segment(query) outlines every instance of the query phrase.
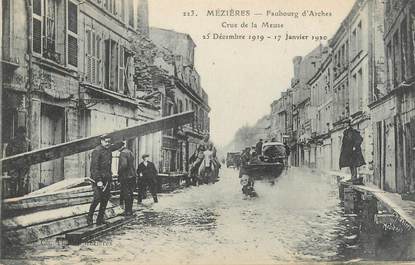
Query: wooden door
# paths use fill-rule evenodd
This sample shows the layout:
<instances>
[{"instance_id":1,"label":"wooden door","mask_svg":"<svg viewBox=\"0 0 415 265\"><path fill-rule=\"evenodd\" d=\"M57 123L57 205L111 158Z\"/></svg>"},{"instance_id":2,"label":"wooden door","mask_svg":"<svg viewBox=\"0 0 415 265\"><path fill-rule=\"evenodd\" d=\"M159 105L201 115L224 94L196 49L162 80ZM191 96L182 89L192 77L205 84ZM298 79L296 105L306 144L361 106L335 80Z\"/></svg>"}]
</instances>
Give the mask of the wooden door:
<instances>
[{"instance_id":1,"label":"wooden door","mask_svg":"<svg viewBox=\"0 0 415 265\"><path fill-rule=\"evenodd\" d=\"M41 148L50 146L65 142L64 141L64 109L62 108L49 105L45 104L42 104L41 109L41 129L40 138ZM42 163L41 162L40 169L40 173L39 188L58 182L64 178L64 168L63 157L57 159Z\"/></svg>"},{"instance_id":2,"label":"wooden door","mask_svg":"<svg viewBox=\"0 0 415 265\"><path fill-rule=\"evenodd\" d=\"M410 122L405 125L405 165L406 171L405 169L406 177L406 182L409 187L406 187L406 190L411 192L415 192L415 118L412 118Z\"/></svg>"},{"instance_id":3,"label":"wooden door","mask_svg":"<svg viewBox=\"0 0 415 265\"><path fill-rule=\"evenodd\" d=\"M390 118L385 121L385 145L384 143L385 148L384 159L385 157L384 164L384 174L385 178L384 185L385 190L393 192L396 192L396 163L395 159L396 155L396 148L395 127L394 118Z\"/></svg>"}]
</instances>

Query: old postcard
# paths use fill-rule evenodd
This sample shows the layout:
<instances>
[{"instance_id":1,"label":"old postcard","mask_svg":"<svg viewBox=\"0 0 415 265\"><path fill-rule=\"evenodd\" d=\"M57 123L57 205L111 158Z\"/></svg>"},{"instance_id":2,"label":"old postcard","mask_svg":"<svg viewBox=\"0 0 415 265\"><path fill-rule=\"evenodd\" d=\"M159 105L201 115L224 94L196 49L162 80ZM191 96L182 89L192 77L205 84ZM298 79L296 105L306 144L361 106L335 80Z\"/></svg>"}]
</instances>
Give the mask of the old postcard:
<instances>
[{"instance_id":1,"label":"old postcard","mask_svg":"<svg viewBox=\"0 0 415 265\"><path fill-rule=\"evenodd\" d=\"M412 263L415 258L415 0L124 0L1 0L0 33L0 116L1 264L344 264Z\"/></svg>"}]
</instances>

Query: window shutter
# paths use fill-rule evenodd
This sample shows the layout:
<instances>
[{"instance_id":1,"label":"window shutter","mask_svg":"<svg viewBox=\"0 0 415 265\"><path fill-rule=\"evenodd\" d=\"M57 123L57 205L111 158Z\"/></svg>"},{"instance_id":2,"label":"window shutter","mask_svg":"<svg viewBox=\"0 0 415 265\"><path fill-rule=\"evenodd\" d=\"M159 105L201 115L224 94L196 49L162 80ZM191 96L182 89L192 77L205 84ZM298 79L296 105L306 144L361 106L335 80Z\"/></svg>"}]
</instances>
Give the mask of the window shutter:
<instances>
[{"instance_id":1,"label":"window shutter","mask_svg":"<svg viewBox=\"0 0 415 265\"><path fill-rule=\"evenodd\" d=\"M104 86L106 89L110 89L110 82L109 84L110 78L110 68L111 50L110 39L106 39L104 42L104 66L103 64L104 73L103 78L104 76Z\"/></svg>"},{"instance_id":2,"label":"window shutter","mask_svg":"<svg viewBox=\"0 0 415 265\"><path fill-rule=\"evenodd\" d=\"M91 74L91 66L92 62L91 57L90 55L87 55L87 61L86 78L88 82L91 82L92 81Z\"/></svg>"},{"instance_id":3,"label":"window shutter","mask_svg":"<svg viewBox=\"0 0 415 265\"><path fill-rule=\"evenodd\" d=\"M68 64L75 67L78 67L78 13L78 9L77 5L68 0L67 17L68 22L67 29L67 59Z\"/></svg>"},{"instance_id":4,"label":"window shutter","mask_svg":"<svg viewBox=\"0 0 415 265\"><path fill-rule=\"evenodd\" d=\"M32 12L33 16L32 21L32 28L33 26L32 33L32 49L34 53L42 54L42 39L43 33L42 6L42 0L33 0L33 8Z\"/></svg>"},{"instance_id":5,"label":"window shutter","mask_svg":"<svg viewBox=\"0 0 415 265\"><path fill-rule=\"evenodd\" d=\"M90 30L86 30L86 64L87 62L86 69L86 79L88 82L92 82L92 76L91 72L92 64L91 51L92 53L91 36L91 32Z\"/></svg>"},{"instance_id":6,"label":"window shutter","mask_svg":"<svg viewBox=\"0 0 415 265\"><path fill-rule=\"evenodd\" d=\"M101 74L100 76L101 70L101 40L99 36L97 34L96 43L96 82L97 84L101 84Z\"/></svg>"},{"instance_id":7,"label":"window shutter","mask_svg":"<svg viewBox=\"0 0 415 265\"><path fill-rule=\"evenodd\" d=\"M78 49L78 45L77 38L74 37L70 35L68 35L68 64L69 64L76 67L78 66L78 55L77 57Z\"/></svg>"},{"instance_id":8,"label":"window shutter","mask_svg":"<svg viewBox=\"0 0 415 265\"><path fill-rule=\"evenodd\" d=\"M92 83L96 83L96 47L95 34L96 33L92 32L91 37L91 44L92 48L91 57L91 81Z\"/></svg>"},{"instance_id":9,"label":"window shutter","mask_svg":"<svg viewBox=\"0 0 415 265\"><path fill-rule=\"evenodd\" d=\"M91 60L91 81L92 83L96 83L96 58L92 57Z\"/></svg>"},{"instance_id":10,"label":"window shutter","mask_svg":"<svg viewBox=\"0 0 415 265\"><path fill-rule=\"evenodd\" d=\"M33 18L33 51L40 54L42 50L42 21L35 18Z\"/></svg>"},{"instance_id":11,"label":"window shutter","mask_svg":"<svg viewBox=\"0 0 415 265\"><path fill-rule=\"evenodd\" d=\"M124 69L125 71L124 64L124 47L120 45L120 49L119 50L120 54L119 59L119 73L118 75L119 79L119 83L118 87L120 92L124 94L125 94L124 77Z\"/></svg>"}]
</instances>

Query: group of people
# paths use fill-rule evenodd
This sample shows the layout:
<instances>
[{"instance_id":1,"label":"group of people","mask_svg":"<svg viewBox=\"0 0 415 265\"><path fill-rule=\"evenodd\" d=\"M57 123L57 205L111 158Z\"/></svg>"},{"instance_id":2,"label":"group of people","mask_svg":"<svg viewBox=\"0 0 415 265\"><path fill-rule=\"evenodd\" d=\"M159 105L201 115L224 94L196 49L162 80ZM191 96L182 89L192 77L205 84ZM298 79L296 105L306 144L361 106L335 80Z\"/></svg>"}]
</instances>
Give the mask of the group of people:
<instances>
[{"instance_id":1,"label":"group of people","mask_svg":"<svg viewBox=\"0 0 415 265\"><path fill-rule=\"evenodd\" d=\"M93 192L93 199L90 206L87 221L90 226L93 222L93 215L98 204L100 205L96 223L99 225L105 223L104 217L107 204L110 198L112 179L112 151L120 150L118 168L118 179L120 183L120 201L124 206L126 216L132 215L133 199L133 193L138 185L138 204L145 198L148 188L156 204L158 202L157 193L158 185L157 176L158 172L154 164L149 159L149 155L145 153L142 157L143 160L135 170L134 154L127 147L125 141L114 144L111 143L111 138L106 135L101 136L101 143L93 150L91 158L91 165L90 169Z\"/></svg>"},{"instance_id":2,"label":"group of people","mask_svg":"<svg viewBox=\"0 0 415 265\"><path fill-rule=\"evenodd\" d=\"M97 220L98 225L104 223L104 214L110 196L112 177L112 152L116 150L120 151L118 170L118 175L121 193L120 200L125 206L125 215L132 215L133 197L134 190L138 187L138 203L141 203L145 196L148 189L152 195L154 202L158 203L157 192L158 187L157 178L157 170L155 166L149 159L149 155L145 153L142 157L143 160L135 170L134 154L127 147L125 142L114 144L111 143L111 138L106 135L102 135L100 145L95 148L92 153L90 173L93 191L93 200L90 206L88 217L88 223L92 224L93 215L96 207L100 204ZM354 129L350 119L348 125L343 134L342 146L339 161L339 168L349 167L352 176L351 181L355 184L361 184L361 180L357 178L357 168L366 164L362 154L361 146L363 139L358 130ZM221 166L216 156L216 150L213 144L209 139L207 135L200 143L194 155L190 160L190 171L192 175L199 174L210 162L217 172ZM31 165L16 165L8 173L11 178L10 181L11 192L13 196L22 196L28 192L28 173ZM31 146L30 142L26 137L26 129L20 126L16 131L16 136L8 144L5 151L6 156L11 156L31 151ZM264 142L261 138L253 148L248 147L242 152L240 160L241 169L240 176L243 172L243 169L253 158L261 156L269 156L268 152L273 150L263 151L263 146ZM290 156L290 149L288 145L284 143L286 150L286 157ZM270 142L275 142L274 137Z\"/></svg>"},{"instance_id":3,"label":"group of people","mask_svg":"<svg viewBox=\"0 0 415 265\"><path fill-rule=\"evenodd\" d=\"M221 165L217 158L217 151L213 144L210 140L207 134L199 144L195 152L189 160L190 166L189 170L191 176L195 176L196 178L201 179L205 169L210 167L214 174L218 174L218 172L221 167Z\"/></svg>"}]
</instances>

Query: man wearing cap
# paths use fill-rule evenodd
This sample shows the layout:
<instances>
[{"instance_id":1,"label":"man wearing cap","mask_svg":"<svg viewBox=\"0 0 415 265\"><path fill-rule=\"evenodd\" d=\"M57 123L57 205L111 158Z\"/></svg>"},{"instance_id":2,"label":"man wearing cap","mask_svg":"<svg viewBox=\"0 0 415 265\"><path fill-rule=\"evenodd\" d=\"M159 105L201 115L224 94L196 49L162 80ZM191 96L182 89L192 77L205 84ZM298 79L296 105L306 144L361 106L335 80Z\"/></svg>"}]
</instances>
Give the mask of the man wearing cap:
<instances>
[{"instance_id":1,"label":"man wearing cap","mask_svg":"<svg viewBox=\"0 0 415 265\"><path fill-rule=\"evenodd\" d=\"M125 216L132 216L133 196L133 192L135 188L136 184L136 171L134 165L134 156L131 150L126 147L126 142L124 141L122 146L120 150L118 168L118 176L120 183L120 194L123 199L125 212Z\"/></svg>"},{"instance_id":2,"label":"man wearing cap","mask_svg":"<svg viewBox=\"0 0 415 265\"><path fill-rule=\"evenodd\" d=\"M93 195L93 200L90 207L87 219L88 225L91 225L93 222L93 215L98 204L100 204L99 211L96 224L100 225L105 223L104 216L107 204L110 197L110 193L112 177L112 171L111 173L112 163L112 152L120 148L123 144L122 142L115 144L111 144L111 138L106 135L102 135L100 139L101 141L100 145L95 148L92 153L91 158L91 162L90 169L92 181Z\"/></svg>"},{"instance_id":3,"label":"man wearing cap","mask_svg":"<svg viewBox=\"0 0 415 265\"><path fill-rule=\"evenodd\" d=\"M149 160L149 155L145 153L142 157L143 161L139 165L137 171L139 187L138 198L138 203L141 203L143 198L145 198L145 195L147 191L147 189L149 189L155 203L159 202L158 201L157 194L157 185L158 187L157 177L158 173L156 168L154 164L150 161Z\"/></svg>"}]
</instances>

